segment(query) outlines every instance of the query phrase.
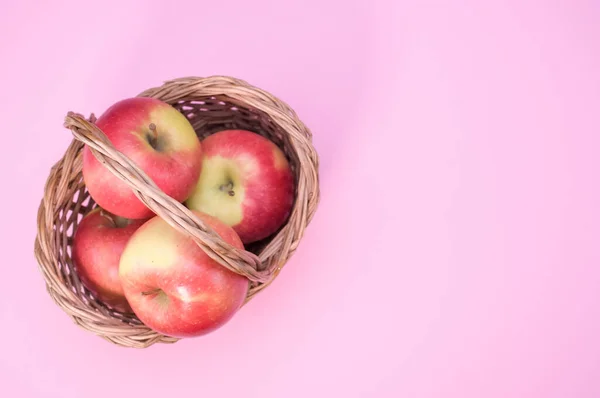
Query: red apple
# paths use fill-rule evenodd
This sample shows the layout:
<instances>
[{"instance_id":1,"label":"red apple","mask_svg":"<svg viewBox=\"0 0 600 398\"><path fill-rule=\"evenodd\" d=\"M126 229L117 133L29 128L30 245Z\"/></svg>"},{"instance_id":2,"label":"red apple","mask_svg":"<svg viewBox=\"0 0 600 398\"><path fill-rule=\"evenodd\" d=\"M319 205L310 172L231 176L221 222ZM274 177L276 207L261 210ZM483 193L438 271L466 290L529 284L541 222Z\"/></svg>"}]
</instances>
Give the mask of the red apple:
<instances>
[{"instance_id":1,"label":"red apple","mask_svg":"<svg viewBox=\"0 0 600 398\"><path fill-rule=\"evenodd\" d=\"M236 231L244 244L255 242L271 235L283 225L290 213L294 199L294 178L287 160L281 149L268 139L253 132L242 130L226 130L210 135L202 141L203 153L203 164L198 182L193 192L186 202L188 207L217 217Z\"/></svg>"},{"instance_id":2,"label":"red apple","mask_svg":"<svg viewBox=\"0 0 600 398\"><path fill-rule=\"evenodd\" d=\"M134 312L145 325L162 334L180 338L204 335L222 326L231 319L244 302L249 288L249 283L247 279L225 268L212 259L188 236L177 231L161 218L157 216L146 222L130 239L121 257L119 273L126 297ZM233 229L213 217L197 212L193 212L209 226L226 242L242 250L244 246Z\"/></svg>"},{"instance_id":3,"label":"red apple","mask_svg":"<svg viewBox=\"0 0 600 398\"><path fill-rule=\"evenodd\" d=\"M98 118L96 123L116 148L140 167L157 185L165 193L180 202L185 201L192 191L200 173L202 153L201 144L192 126L185 116L170 105L157 99L141 97L134 97L117 102ZM83 173L84 181L91 196L101 207L114 214L131 219L146 219L152 217L154 213L136 197L131 188L115 176L99 162L86 145L83 154Z\"/></svg>"},{"instance_id":4,"label":"red apple","mask_svg":"<svg viewBox=\"0 0 600 398\"><path fill-rule=\"evenodd\" d=\"M118 217L98 207L89 213L82 219L75 232L72 247L72 259L79 277L83 284L100 300L109 306L121 312L132 312L124 294L118 275L120 257L128 241L135 231L143 224L143 220L130 220Z\"/></svg>"}]
</instances>

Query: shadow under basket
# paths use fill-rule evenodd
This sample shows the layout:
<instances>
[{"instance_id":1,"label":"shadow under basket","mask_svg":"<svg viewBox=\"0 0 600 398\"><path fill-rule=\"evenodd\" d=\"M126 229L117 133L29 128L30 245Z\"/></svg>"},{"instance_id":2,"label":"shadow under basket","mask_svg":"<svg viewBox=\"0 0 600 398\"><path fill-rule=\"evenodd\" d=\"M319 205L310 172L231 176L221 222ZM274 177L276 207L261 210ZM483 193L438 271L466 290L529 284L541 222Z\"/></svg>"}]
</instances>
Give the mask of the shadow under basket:
<instances>
[{"instance_id":1,"label":"shadow under basket","mask_svg":"<svg viewBox=\"0 0 600 398\"><path fill-rule=\"evenodd\" d=\"M274 96L239 79L221 76L203 78L191 77L171 80L158 87L146 90L137 96L157 98L172 105L189 119L200 139L219 131L229 129L244 129L256 132L270 139L281 148L287 157L295 177L296 188L294 205L287 221L277 233L262 241L240 250L228 245L183 205L163 193L147 175L129 159L115 149L103 133L96 127L94 115L87 118L69 111L64 126L71 130L74 138L63 156L52 168L44 189L44 195L38 210L35 254L49 294L55 302L77 325L115 344L127 347L144 348L157 343L175 343L178 339L160 334L150 329L134 316L113 310L97 299L81 283L71 258L72 237L82 217L96 206L88 193L82 178L82 148L87 144L95 156L115 175L130 186L136 194L145 204L174 228L190 236L210 256L223 266L249 279L251 286L245 303L271 283L297 248L305 230L316 210L319 200L318 157L313 147L311 133L289 106Z\"/></svg>"}]
</instances>

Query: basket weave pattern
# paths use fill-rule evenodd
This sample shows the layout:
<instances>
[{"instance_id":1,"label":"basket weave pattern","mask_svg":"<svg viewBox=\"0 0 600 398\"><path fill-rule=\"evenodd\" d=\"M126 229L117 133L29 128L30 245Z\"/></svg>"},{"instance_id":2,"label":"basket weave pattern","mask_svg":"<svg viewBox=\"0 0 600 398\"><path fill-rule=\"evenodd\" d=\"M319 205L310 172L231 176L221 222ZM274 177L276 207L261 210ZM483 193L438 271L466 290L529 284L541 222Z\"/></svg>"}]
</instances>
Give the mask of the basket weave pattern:
<instances>
[{"instance_id":1,"label":"basket weave pattern","mask_svg":"<svg viewBox=\"0 0 600 398\"><path fill-rule=\"evenodd\" d=\"M239 250L226 243L183 205L163 193L146 174L124 155L115 149L107 138L95 125L95 117L85 118L69 111L64 126L71 130L74 138L63 156L52 168L44 189L44 195L38 210L38 228L34 251L50 296L79 326L111 342L122 346L144 348L156 343L175 343L178 339L157 333L142 324L136 317L112 310L96 299L81 283L71 259L71 246L73 234L82 217L96 206L84 186L82 174L82 148L87 144L97 159L115 175L131 187L139 199L174 228L190 236L211 257L225 267L248 278L251 284L246 303L274 280L297 247L316 210L319 200L318 157L312 145L312 134L289 106L272 95L241 80L220 75L206 78L191 77L167 81L161 86L144 91L138 95L157 98L174 106L188 118L201 139L220 130L238 128L254 131L268 138L278 145L287 156L295 176L296 186L295 201L288 222L273 236Z\"/></svg>"}]
</instances>

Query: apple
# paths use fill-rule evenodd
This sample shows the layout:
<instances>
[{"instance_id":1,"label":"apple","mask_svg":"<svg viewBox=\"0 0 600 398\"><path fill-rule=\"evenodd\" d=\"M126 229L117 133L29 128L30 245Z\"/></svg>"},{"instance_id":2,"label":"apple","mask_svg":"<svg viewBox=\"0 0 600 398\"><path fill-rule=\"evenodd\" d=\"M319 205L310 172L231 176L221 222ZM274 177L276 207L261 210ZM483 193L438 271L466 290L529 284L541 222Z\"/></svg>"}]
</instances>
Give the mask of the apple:
<instances>
[{"instance_id":1,"label":"apple","mask_svg":"<svg viewBox=\"0 0 600 398\"><path fill-rule=\"evenodd\" d=\"M72 246L72 259L81 282L100 300L110 307L118 311L131 313L131 309L125 297L118 274L120 257L128 241L135 231L143 224L144 220L131 220L122 218L110 213L99 207L96 208L83 217L75 231Z\"/></svg>"},{"instance_id":2,"label":"apple","mask_svg":"<svg viewBox=\"0 0 600 398\"><path fill-rule=\"evenodd\" d=\"M127 299L138 318L148 327L162 334L178 338L193 337L206 334L219 328L229 321L243 304L249 290L249 282L246 278L227 269L212 259L188 236L177 231L161 218L157 216L148 221L136 231L129 241L121 257L119 269L119 276ZM193 213L210 227L226 242L240 249L244 247L235 231L214 217L198 212Z\"/></svg>"},{"instance_id":3,"label":"apple","mask_svg":"<svg viewBox=\"0 0 600 398\"><path fill-rule=\"evenodd\" d=\"M96 124L108 138L116 149L124 154L146 173L164 193L182 203L191 193L200 174L202 153L201 144L192 126L186 117L170 105L158 99L142 97L135 97L122 100L112 105L97 119ZM132 189L125 183L120 180L101 164L86 145L83 154L83 172L84 182L91 196L99 206L116 215L131 219L148 219L154 215L152 211L136 197Z\"/></svg>"},{"instance_id":4,"label":"apple","mask_svg":"<svg viewBox=\"0 0 600 398\"><path fill-rule=\"evenodd\" d=\"M270 140L256 133L245 130L224 130L209 136L202 141L203 153L203 163L199 179L192 193L185 203L187 207L215 216L235 230L245 245L261 240L276 232L284 223L289 215L294 201L294 177L284 153Z\"/></svg>"}]
</instances>

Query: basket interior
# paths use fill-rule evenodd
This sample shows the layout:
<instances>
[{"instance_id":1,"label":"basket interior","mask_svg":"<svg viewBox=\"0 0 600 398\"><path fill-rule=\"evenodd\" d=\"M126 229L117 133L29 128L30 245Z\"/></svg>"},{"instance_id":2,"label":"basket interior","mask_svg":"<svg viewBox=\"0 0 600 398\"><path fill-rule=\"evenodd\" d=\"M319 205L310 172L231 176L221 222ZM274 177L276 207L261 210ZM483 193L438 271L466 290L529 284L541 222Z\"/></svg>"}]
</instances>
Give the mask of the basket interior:
<instances>
[{"instance_id":1,"label":"basket interior","mask_svg":"<svg viewBox=\"0 0 600 398\"><path fill-rule=\"evenodd\" d=\"M61 204L56 207L60 209L55 216L54 227L59 260L56 264L56 273L61 279L59 285L69 289L83 300L90 310L108 316L121 325L123 322L139 327L141 323L134 314L126 314L113 310L97 299L80 281L71 258L71 246L73 234L84 215L93 209L96 205L84 185L81 170L81 144L73 141L72 145L79 145L77 165L72 172L71 182ZM230 129L244 129L263 135L280 147L287 157L297 182L298 179L298 157L286 134L264 113L248 107L225 96L217 97L202 97L170 103L189 119L200 139L219 131ZM260 255L263 249L277 233L259 242L246 246L246 250Z\"/></svg>"}]
</instances>

